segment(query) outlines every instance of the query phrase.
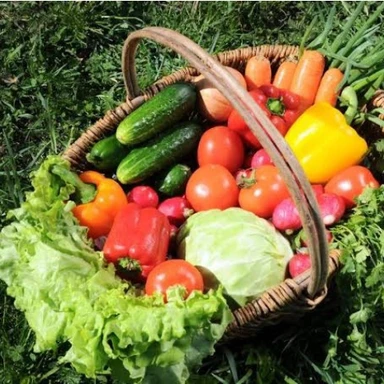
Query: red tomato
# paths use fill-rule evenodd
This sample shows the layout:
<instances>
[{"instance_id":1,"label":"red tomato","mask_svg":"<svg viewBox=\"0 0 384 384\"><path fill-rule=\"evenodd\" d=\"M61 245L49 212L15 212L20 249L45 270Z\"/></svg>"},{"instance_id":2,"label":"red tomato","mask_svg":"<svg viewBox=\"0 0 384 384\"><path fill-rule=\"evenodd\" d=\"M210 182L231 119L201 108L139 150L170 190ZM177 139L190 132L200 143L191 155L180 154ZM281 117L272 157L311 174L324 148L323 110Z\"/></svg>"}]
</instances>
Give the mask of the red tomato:
<instances>
[{"instance_id":1,"label":"red tomato","mask_svg":"<svg viewBox=\"0 0 384 384\"><path fill-rule=\"evenodd\" d=\"M325 193L333 193L343 198L348 209L356 205L355 200L363 191L366 186L374 188L378 188L380 184L374 177L370 170L365 167L357 165L358 166L352 166L340 172L330 179L325 186Z\"/></svg>"},{"instance_id":2,"label":"red tomato","mask_svg":"<svg viewBox=\"0 0 384 384\"><path fill-rule=\"evenodd\" d=\"M198 156L198 163L200 167L207 164L218 164L223 166L229 170L232 173L236 172L242 165L244 160L244 146L240 137L236 132L231 130L224 126L219 126L208 129L203 134L199 142L197 154Z\"/></svg>"},{"instance_id":3,"label":"red tomato","mask_svg":"<svg viewBox=\"0 0 384 384\"><path fill-rule=\"evenodd\" d=\"M224 209L238 205L237 204L239 191L234 177L227 169L220 165L208 164L197 169L191 176L188 181L186 188L186 197L195 211L202 211L212 209Z\"/></svg>"},{"instance_id":4,"label":"red tomato","mask_svg":"<svg viewBox=\"0 0 384 384\"><path fill-rule=\"evenodd\" d=\"M260 217L265 218L270 218L276 206L283 200L290 196L289 192L277 168L271 165L265 165L255 169L255 183L250 187L241 189L239 195L239 203L240 207L255 214Z\"/></svg>"},{"instance_id":5,"label":"red tomato","mask_svg":"<svg viewBox=\"0 0 384 384\"><path fill-rule=\"evenodd\" d=\"M145 293L152 296L155 292L159 292L165 295L168 288L173 286L180 285L185 287L187 292L186 296L189 296L192 291L195 290L203 291L204 285L203 277L197 268L185 260L177 259L171 259L158 264L149 274L145 286Z\"/></svg>"}]
</instances>

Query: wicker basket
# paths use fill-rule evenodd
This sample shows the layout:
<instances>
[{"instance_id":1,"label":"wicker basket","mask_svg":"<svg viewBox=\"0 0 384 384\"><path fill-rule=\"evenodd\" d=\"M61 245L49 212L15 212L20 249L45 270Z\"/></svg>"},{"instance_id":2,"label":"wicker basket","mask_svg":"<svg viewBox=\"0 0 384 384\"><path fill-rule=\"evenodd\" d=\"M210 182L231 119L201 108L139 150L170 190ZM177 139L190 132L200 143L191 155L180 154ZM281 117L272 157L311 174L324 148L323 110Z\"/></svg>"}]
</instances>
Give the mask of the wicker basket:
<instances>
[{"instance_id":1,"label":"wicker basket","mask_svg":"<svg viewBox=\"0 0 384 384\"><path fill-rule=\"evenodd\" d=\"M313 309L325 298L330 280L339 267L338 252L328 252L325 230L314 195L301 167L284 140L276 131L271 123L258 106L222 65L229 66L242 71L248 59L256 55L263 55L270 60L275 71L283 58L298 54L299 48L295 46L277 45L268 45L232 50L211 56L189 39L171 30L155 27L148 27L130 34L124 44L122 56L122 67L127 95L126 101L113 110L107 112L105 116L83 133L80 138L69 147L62 156L71 163L74 170L83 170L90 166L84 156L98 140L115 131L118 124L131 112L166 86L180 81L188 82L201 73L230 100L269 154L283 176L293 198L298 206L304 229L309 239L309 248L312 265L311 270L294 279L287 279L279 285L265 292L262 296L243 307L233 312L234 320L228 327L223 339L224 342L252 337L264 327L297 317ZM138 44L142 38L148 38L172 49L188 60L191 65L159 80L142 92L137 85L135 66L135 55ZM384 106L384 91L378 91L370 106Z\"/></svg>"}]
</instances>

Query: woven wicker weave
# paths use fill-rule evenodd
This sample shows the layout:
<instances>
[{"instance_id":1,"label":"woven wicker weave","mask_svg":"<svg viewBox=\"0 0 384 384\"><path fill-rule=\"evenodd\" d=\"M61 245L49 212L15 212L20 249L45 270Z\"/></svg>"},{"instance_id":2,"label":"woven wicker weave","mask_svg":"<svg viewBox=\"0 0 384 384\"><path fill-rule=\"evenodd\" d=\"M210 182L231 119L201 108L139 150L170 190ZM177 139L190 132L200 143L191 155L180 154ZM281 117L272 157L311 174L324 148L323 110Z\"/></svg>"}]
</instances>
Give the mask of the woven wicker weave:
<instances>
[{"instance_id":1,"label":"woven wicker weave","mask_svg":"<svg viewBox=\"0 0 384 384\"><path fill-rule=\"evenodd\" d=\"M223 65L243 70L247 60L256 55L262 55L270 59L274 69L287 57L297 55L299 50L297 46L273 45L236 49L211 56L187 38L173 31L162 28L153 27L140 30L129 35L124 45L122 59L122 65L127 97L126 102L109 112L81 135L79 139L68 148L62 156L71 162L73 169L80 170L87 169L89 165L85 159L85 155L97 141L114 131L119 123L131 112L166 86L181 81L188 82L201 73L228 98L267 151L283 176L294 200L299 205L300 215L309 239L309 247L312 264L311 270L294 279L288 279L279 285L265 292L262 296L243 307L233 312L234 319L227 329L223 341L246 338L254 335L264 327L290 318L299 316L316 307L326 297L329 281L337 270L339 265L337 252L328 253L325 231L314 195L301 167L285 142L278 134L267 135L265 131L274 132L271 122L266 118L259 107L237 83ZM135 54L137 46L141 38L149 38L172 49L182 55L191 65L159 80L144 91L138 89L135 68ZM384 91L378 91L370 105L376 107L384 105Z\"/></svg>"}]
</instances>

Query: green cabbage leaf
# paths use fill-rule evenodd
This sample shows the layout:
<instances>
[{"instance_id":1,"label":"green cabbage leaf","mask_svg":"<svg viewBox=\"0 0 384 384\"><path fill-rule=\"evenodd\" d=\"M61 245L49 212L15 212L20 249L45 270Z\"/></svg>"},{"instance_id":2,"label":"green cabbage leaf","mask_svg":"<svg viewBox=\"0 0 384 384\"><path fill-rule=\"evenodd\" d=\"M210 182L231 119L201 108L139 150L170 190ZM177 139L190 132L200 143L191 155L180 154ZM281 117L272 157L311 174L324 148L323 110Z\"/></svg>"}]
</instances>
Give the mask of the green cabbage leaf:
<instances>
[{"instance_id":1,"label":"green cabbage leaf","mask_svg":"<svg viewBox=\"0 0 384 384\"><path fill-rule=\"evenodd\" d=\"M268 221L240 208L231 208L224 210L212 210L200 212L189 217L179 232L177 240L178 248L178 256L185 259L201 269L208 285L222 284L225 289L225 294L234 300L238 305L242 306L268 289L282 282L285 277L287 263L293 254L288 240L279 232Z\"/></svg>"}]
</instances>

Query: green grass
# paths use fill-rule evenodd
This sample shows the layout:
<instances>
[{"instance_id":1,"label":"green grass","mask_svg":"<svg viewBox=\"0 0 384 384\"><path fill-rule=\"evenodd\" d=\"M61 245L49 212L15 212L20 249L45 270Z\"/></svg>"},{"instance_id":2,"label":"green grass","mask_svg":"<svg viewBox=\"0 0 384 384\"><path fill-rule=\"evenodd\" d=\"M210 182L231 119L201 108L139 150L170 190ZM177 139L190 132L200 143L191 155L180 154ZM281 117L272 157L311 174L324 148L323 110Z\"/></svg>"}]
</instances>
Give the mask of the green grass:
<instances>
[{"instance_id":1,"label":"green grass","mask_svg":"<svg viewBox=\"0 0 384 384\"><path fill-rule=\"evenodd\" d=\"M128 33L146 26L161 26L174 29L186 35L212 53L244 46L279 43L300 44L305 31L315 15L322 17L321 9L326 13L332 7L328 3L298 2L87 2L53 3L48 2L12 3L0 3L0 112L0 227L6 224L6 211L20 205L25 192L30 188L28 176L48 154L61 152L108 110L120 104L125 96L120 65L121 48ZM192 381L198 383L291 383L326 382L326 373L321 367L327 352L329 335L341 321L331 301L300 323L288 328L281 326L262 335L256 343L219 350L214 356L206 361ZM76 383L107 382L104 376L95 381L79 376L70 367L57 365L57 357L61 351L38 354L33 352L34 337L21 313L14 308L12 299L6 295L6 286L0 281L0 383ZM137 67L141 87L147 86L157 79L185 65L184 60L168 50L146 41L138 50ZM341 26L351 6L340 2L337 6L337 22ZM336 318L324 327L322 318L332 316ZM311 32L314 36L322 31L319 22ZM369 7L365 7L364 13L369 14Z\"/></svg>"}]
</instances>

